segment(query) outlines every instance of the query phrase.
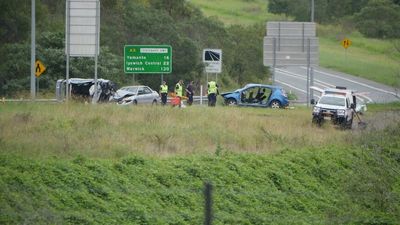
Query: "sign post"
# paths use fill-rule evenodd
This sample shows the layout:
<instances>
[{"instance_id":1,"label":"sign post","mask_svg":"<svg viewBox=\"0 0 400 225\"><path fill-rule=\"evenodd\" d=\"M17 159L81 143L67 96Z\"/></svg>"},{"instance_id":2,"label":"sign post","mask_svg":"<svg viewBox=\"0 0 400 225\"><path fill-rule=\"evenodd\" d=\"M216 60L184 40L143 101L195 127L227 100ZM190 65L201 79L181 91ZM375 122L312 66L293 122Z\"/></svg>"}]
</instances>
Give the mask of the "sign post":
<instances>
[{"instance_id":1,"label":"sign post","mask_svg":"<svg viewBox=\"0 0 400 225\"><path fill-rule=\"evenodd\" d=\"M312 66L317 66L319 63L319 41L316 35L316 24L312 22L267 22L267 35L264 39L264 49L263 58L264 66L272 67L272 83L275 84L276 80L275 68L281 66L307 66L307 76L306 80L307 98L307 106L311 95L309 88L311 83L313 83Z\"/></svg>"},{"instance_id":2,"label":"sign post","mask_svg":"<svg viewBox=\"0 0 400 225\"><path fill-rule=\"evenodd\" d=\"M135 74L137 73L164 74L172 72L172 47L168 45L124 45L124 69L125 73L131 73Z\"/></svg>"},{"instance_id":3,"label":"sign post","mask_svg":"<svg viewBox=\"0 0 400 225\"><path fill-rule=\"evenodd\" d=\"M68 102L69 92L69 69L70 57L93 57L95 62L94 86L95 92L92 100L98 100L97 81L97 67L99 51L100 29L100 0L67 0L66 3L66 48L65 46L66 54L66 99Z\"/></svg>"},{"instance_id":4,"label":"sign post","mask_svg":"<svg viewBox=\"0 0 400 225\"><path fill-rule=\"evenodd\" d=\"M205 66L206 78L206 86L208 85L209 79L209 73L215 73L215 82L217 82L218 78L218 73L222 73L222 50L220 49L204 49L203 52L203 62Z\"/></svg>"},{"instance_id":5,"label":"sign post","mask_svg":"<svg viewBox=\"0 0 400 225\"><path fill-rule=\"evenodd\" d=\"M350 47L351 43L352 45L352 41L350 39L346 38L344 38L341 42L341 44L345 50L345 61L347 58L347 48Z\"/></svg>"},{"instance_id":6,"label":"sign post","mask_svg":"<svg viewBox=\"0 0 400 225\"><path fill-rule=\"evenodd\" d=\"M35 35L36 33L35 28L36 24L36 20L35 1L37 0L32 0L31 3L31 61L30 68L31 66L30 81L31 97L32 101L35 100L36 91L35 88L35 69L36 41Z\"/></svg>"},{"instance_id":7,"label":"sign post","mask_svg":"<svg viewBox=\"0 0 400 225\"><path fill-rule=\"evenodd\" d=\"M39 93L39 78L41 74L45 72L46 68L40 60L36 60L35 65L35 74L37 82L37 93Z\"/></svg>"}]
</instances>

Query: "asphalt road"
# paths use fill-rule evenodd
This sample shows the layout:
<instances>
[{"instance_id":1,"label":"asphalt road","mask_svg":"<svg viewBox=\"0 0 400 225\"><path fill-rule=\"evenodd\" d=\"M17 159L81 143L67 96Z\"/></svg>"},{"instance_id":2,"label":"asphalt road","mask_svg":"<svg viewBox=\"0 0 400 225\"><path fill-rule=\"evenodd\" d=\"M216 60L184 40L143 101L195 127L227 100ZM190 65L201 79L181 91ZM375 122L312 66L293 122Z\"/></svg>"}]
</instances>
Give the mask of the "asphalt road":
<instances>
[{"instance_id":1,"label":"asphalt road","mask_svg":"<svg viewBox=\"0 0 400 225\"><path fill-rule=\"evenodd\" d=\"M314 67L314 86L322 89L330 87L341 86L351 89L363 94L365 97L361 98L367 103L386 103L400 100L400 91L392 87L381 84L355 76L334 71L319 67ZM294 93L297 97L299 102L307 102L306 93L307 67L286 67L282 68L276 68L275 80L277 85L281 86L288 92ZM319 93L314 90L314 98L318 100Z\"/></svg>"}]
</instances>

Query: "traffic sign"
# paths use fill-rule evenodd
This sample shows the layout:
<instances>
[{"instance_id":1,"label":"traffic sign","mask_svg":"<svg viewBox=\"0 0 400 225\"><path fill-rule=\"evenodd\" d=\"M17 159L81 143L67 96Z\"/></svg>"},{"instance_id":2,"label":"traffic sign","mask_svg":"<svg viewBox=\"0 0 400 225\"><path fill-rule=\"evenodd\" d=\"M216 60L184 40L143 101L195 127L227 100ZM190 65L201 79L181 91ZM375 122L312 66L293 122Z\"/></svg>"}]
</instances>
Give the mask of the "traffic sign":
<instances>
[{"instance_id":1,"label":"traffic sign","mask_svg":"<svg viewBox=\"0 0 400 225\"><path fill-rule=\"evenodd\" d=\"M66 55L74 57L94 57L99 54L100 26L100 0L66 0L66 35L65 40L66 48L65 46Z\"/></svg>"},{"instance_id":2,"label":"traffic sign","mask_svg":"<svg viewBox=\"0 0 400 225\"><path fill-rule=\"evenodd\" d=\"M221 73L222 61L222 50L220 49L204 49L203 52L203 62L205 65L205 72L208 73Z\"/></svg>"},{"instance_id":3,"label":"traffic sign","mask_svg":"<svg viewBox=\"0 0 400 225\"><path fill-rule=\"evenodd\" d=\"M308 64L318 66L319 64L319 40L316 36L316 23L310 22L267 22L267 36L264 37L263 50L263 62L264 66L304 66Z\"/></svg>"},{"instance_id":4,"label":"traffic sign","mask_svg":"<svg viewBox=\"0 0 400 225\"><path fill-rule=\"evenodd\" d=\"M124 69L125 73L159 73L164 74L172 72L172 47L168 45L124 45Z\"/></svg>"},{"instance_id":5,"label":"traffic sign","mask_svg":"<svg viewBox=\"0 0 400 225\"><path fill-rule=\"evenodd\" d=\"M350 39L346 38L345 38L341 41L341 45L346 49L352 44L352 41Z\"/></svg>"},{"instance_id":6,"label":"traffic sign","mask_svg":"<svg viewBox=\"0 0 400 225\"><path fill-rule=\"evenodd\" d=\"M46 68L40 60L36 60L35 65L35 76L38 77L44 72L45 72Z\"/></svg>"}]
</instances>

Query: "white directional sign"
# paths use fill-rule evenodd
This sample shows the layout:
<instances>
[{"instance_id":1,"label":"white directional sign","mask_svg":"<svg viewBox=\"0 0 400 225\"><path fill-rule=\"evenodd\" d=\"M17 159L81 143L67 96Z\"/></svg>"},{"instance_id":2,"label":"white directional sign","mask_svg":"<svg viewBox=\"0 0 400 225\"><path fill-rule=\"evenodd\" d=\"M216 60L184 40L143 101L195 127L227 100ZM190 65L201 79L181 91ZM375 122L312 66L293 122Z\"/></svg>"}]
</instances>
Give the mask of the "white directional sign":
<instances>
[{"instance_id":1,"label":"white directional sign","mask_svg":"<svg viewBox=\"0 0 400 225\"><path fill-rule=\"evenodd\" d=\"M220 49L204 49L203 52L203 62L205 65L205 72L208 73L221 73L222 69L222 50Z\"/></svg>"},{"instance_id":2,"label":"white directional sign","mask_svg":"<svg viewBox=\"0 0 400 225\"><path fill-rule=\"evenodd\" d=\"M66 54L71 56L92 57L99 54L98 46L99 46L100 17L100 4L99 0L66 0L66 20L67 24L66 29Z\"/></svg>"}]
</instances>

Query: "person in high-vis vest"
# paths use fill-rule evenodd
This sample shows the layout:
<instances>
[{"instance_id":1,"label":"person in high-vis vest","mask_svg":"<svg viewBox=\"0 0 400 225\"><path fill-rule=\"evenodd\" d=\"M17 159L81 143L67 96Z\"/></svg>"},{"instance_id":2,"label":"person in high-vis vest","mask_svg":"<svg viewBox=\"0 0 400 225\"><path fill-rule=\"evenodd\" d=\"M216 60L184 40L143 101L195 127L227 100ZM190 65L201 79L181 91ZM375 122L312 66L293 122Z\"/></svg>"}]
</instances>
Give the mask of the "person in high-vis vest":
<instances>
[{"instance_id":1,"label":"person in high-vis vest","mask_svg":"<svg viewBox=\"0 0 400 225\"><path fill-rule=\"evenodd\" d=\"M167 86L165 81L162 81L162 85L160 85L160 91L159 91L161 99L162 105L166 105L168 92L168 86Z\"/></svg>"},{"instance_id":2,"label":"person in high-vis vest","mask_svg":"<svg viewBox=\"0 0 400 225\"><path fill-rule=\"evenodd\" d=\"M179 80L179 82L177 83L175 87L175 91L176 97L177 97L181 100L180 101L179 107L181 107L182 103L183 91L183 80Z\"/></svg>"},{"instance_id":3,"label":"person in high-vis vest","mask_svg":"<svg viewBox=\"0 0 400 225\"><path fill-rule=\"evenodd\" d=\"M215 81L209 81L207 86L208 100L208 106L210 106L214 107L216 104L217 98L216 100L218 93L219 95L218 86Z\"/></svg>"}]
</instances>

